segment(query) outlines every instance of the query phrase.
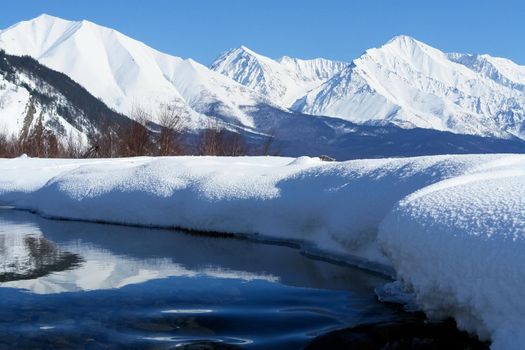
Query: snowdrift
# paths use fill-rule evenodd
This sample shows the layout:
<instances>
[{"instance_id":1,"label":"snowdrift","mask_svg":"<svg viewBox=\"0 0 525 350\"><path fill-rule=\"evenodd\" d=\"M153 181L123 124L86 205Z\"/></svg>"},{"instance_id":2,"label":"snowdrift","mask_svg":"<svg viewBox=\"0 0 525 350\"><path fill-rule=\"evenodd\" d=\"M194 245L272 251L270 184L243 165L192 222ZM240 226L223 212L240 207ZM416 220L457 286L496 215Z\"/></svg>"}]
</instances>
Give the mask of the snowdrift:
<instances>
[{"instance_id":1,"label":"snowdrift","mask_svg":"<svg viewBox=\"0 0 525 350\"><path fill-rule=\"evenodd\" d=\"M135 158L111 160L55 160L22 158L0 161L0 204L36 211L49 217L222 232L299 241L331 254L354 256L395 269L404 285L416 293L418 303L433 317L454 316L461 327L493 341L494 349L520 348L525 342L525 304L521 297L525 289L524 255L525 213L525 155L468 155L464 156L440 156L394 159L359 160L337 163L327 163L314 158L241 157L237 158L193 157L163 158Z\"/></svg>"},{"instance_id":2,"label":"snowdrift","mask_svg":"<svg viewBox=\"0 0 525 350\"><path fill-rule=\"evenodd\" d=\"M392 261L400 279L415 292L417 303L431 316L454 316L460 328L476 332L481 338L493 340L493 349L522 349L525 345L525 303L523 296L525 289L525 189L525 164L522 157L501 159L476 172L440 182L417 191L399 202L380 226L379 243Z\"/></svg>"}]
</instances>

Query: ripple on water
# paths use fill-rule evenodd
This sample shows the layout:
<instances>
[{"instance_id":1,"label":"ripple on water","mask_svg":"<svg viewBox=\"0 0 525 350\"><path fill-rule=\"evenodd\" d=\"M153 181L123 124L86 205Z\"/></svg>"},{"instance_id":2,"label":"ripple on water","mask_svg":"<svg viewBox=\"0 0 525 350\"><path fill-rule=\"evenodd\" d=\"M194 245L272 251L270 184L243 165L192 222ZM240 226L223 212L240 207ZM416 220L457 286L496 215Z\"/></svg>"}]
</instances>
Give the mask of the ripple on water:
<instances>
[{"instance_id":1,"label":"ripple on water","mask_svg":"<svg viewBox=\"0 0 525 350\"><path fill-rule=\"evenodd\" d=\"M97 224L46 220L29 213L0 209L0 260L4 262L0 269L0 321L0 347L37 348L83 348L87 347L168 348L175 346L183 348L300 348L317 336L332 330L366 323L392 320L400 317L400 313L376 301L373 288L389 280L357 269L309 258L290 246L265 244L240 239L197 236L179 232Z\"/></svg>"}]
</instances>

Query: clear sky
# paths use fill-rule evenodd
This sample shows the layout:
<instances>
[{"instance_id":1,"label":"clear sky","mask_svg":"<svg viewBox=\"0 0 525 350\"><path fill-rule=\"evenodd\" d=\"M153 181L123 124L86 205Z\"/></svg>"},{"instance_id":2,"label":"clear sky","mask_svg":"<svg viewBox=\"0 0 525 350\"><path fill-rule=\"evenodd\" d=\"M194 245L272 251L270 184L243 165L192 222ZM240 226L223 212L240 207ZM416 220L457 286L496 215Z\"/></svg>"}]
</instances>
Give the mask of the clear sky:
<instances>
[{"instance_id":1,"label":"clear sky","mask_svg":"<svg viewBox=\"0 0 525 350\"><path fill-rule=\"evenodd\" d=\"M492 55L506 57L525 65L525 0L404 0L225 0L6 0L1 2L0 28L5 28L19 21L32 18L44 13L72 20L86 19L116 29L162 51L185 58L190 57L204 64L210 64L217 55L226 50L243 44L255 51L274 58L286 55L303 58L321 57L349 61L358 56L368 48L378 46L397 34L406 34L447 52L454 51L476 53L488 53Z\"/></svg>"}]
</instances>

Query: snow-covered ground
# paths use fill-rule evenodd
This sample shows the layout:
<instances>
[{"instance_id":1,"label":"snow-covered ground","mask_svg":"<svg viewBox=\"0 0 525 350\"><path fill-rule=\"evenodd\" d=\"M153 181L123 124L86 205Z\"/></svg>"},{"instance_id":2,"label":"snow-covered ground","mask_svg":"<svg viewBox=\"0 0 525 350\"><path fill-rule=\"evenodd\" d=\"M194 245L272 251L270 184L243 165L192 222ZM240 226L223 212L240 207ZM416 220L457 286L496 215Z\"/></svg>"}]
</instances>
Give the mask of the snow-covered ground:
<instances>
[{"instance_id":1,"label":"snow-covered ground","mask_svg":"<svg viewBox=\"0 0 525 350\"><path fill-rule=\"evenodd\" d=\"M493 340L493 349L519 349L525 342L525 274L522 266L525 259L525 155L467 155L365 160L328 163L312 158L245 157L235 158L195 157L163 158L137 158L105 160L59 160L20 158L0 161L0 204L33 210L52 217L130 224L160 226L264 236L290 240L299 240L331 254L348 254L395 269L404 285L416 292L418 304L433 316L454 316L461 327Z\"/></svg>"}]
</instances>

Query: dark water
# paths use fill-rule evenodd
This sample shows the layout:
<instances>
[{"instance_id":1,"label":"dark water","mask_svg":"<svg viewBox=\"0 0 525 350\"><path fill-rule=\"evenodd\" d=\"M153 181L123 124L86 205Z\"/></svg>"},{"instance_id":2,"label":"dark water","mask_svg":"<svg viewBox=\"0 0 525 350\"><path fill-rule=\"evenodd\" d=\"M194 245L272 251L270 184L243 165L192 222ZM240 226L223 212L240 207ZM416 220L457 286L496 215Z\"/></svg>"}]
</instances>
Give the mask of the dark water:
<instances>
[{"instance_id":1,"label":"dark water","mask_svg":"<svg viewBox=\"0 0 525 350\"><path fill-rule=\"evenodd\" d=\"M368 323L393 320L400 317L399 313L376 301L373 288L387 281L383 277L352 268L308 258L292 247L258 243L246 240L200 236L180 232L84 223L46 220L29 213L0 208L0 348L112 348L116 347L161 349L192 344L197 348L210 348L209 344L256 349L299 349L316 337L333 330Z\"/></svg>"}]
</instances>

